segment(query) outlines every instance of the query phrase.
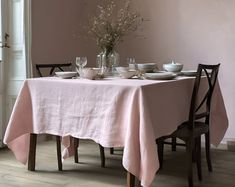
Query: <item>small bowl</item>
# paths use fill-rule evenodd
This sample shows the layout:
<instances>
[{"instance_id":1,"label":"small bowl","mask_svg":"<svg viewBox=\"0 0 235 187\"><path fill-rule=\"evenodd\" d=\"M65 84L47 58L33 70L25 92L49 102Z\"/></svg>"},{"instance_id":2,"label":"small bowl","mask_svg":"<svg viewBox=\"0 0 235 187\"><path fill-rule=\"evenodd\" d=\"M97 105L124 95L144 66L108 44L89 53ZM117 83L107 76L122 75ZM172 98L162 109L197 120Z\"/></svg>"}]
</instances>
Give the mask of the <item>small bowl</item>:
<instances>
[{"instance_id":1,"label":"small bowl","mask_svg":"<svg viewBox=\"0 0 235 187\"><path fill-rule=\"evenodd\" d=\"M123 78L128 79L136 75L137 71L133 70L131 70L127 71L119 72L120 77Z\"/></svg>"},{"instance_id":2,"label":"small bowl","mask_svg":"<svg viewBox=\"0 0 235 187\"><path fill-rule=\"evenodd\" d=\"M98 68L93 68L95 69L91 68L85 68L81 71L83 72L82 78L93 80L97 77L99 70Z\"/></svg>"},{"instance_id":3,"label":"small bowl","mask_svg":"<svg viewBox=\"0 0 235 187\"><path fill-rule=\"evenodd\" d=\"M116 67L117 72L120 73L129 71L129 67Z\"/></svg>"},{"instance_id":4,"label":"small bowl","mask_svg":"<svg viewBox=\"0 0 235 187\"><path fill-rule=\"evenodd\" d=\"M157 64L155 63L145 63L141 64L137 64L138 69L143 72L153 72L153 69L154 71L157 67Z\"/></svg>"},{"instance_id":5,"label":"small bowl","mask_svg":"<svg viewBox=\"0 0 235 187\"><path fill-rule=\"evenodd\" d=\"M169 72L180 72L183 68L183 64L177 63L171 63L167 64L163 64L163 69Z\"/></svg>"}]
</instances>

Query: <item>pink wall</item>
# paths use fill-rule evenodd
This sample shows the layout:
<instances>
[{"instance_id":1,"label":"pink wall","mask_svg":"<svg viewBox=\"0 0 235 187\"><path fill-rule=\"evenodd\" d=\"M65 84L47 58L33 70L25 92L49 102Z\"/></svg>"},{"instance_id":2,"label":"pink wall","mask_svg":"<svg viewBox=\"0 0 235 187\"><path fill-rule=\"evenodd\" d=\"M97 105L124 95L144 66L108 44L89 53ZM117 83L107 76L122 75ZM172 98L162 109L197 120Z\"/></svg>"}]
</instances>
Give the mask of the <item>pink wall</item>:
<instances>
[{"instance_id":1,"label":"pink wall","mask_svg":"<svg viewBox=\"0 0 235 187\"><path fill-rule=\"evenodd\" d=\"M128 38L120 49L120 53L124 56L130 55L136 57L137 61L141 62L150 61L156 61L162 68L162 64L168 62L172 59L176 61L184 64L185 69L195 69L198 63L207 63L212 64L217 63L221 63L221 67L219 75L219 80L224 98L230 125L229 129L226 135L226 139L231 139L235 140L235 84L232 83L235 81L235 75L233 72L235 68L235 53L233 52L235 48L235 24L234 20L235 16L235 1L221 0L163 0L135 0L134 3L138 9L142 12L143 17L150 21L144 23L144 32L139 32L147 38Z\"/></svg>"},{"instance_id":2,"label":"pink wall","mask_svg":"<svg viewBox=\"0 0 235 187\"><path fill-rule=\"evenodd\" d=\"M39 63L65 63L75 59L76 56L88 56L89 51L84 49L89 46L95 46L93 45L89 45L89 41L83 42L79 35L80 22L87 13L81 10L84 7L89 6L89 3L81 0L39 0L35 1L32 1L32 59L34 64ZM82 1L83 7L79 6Z\"/></svg>"},{"instance_id":3,"label":"pink wall","mask_svg":"<svg viewBox=\"0 0 235 187\"><path fill-rule=\"evenodd\" d=\"M233 72L235 68L235 54L233 51L235 48L235 24L234 20L235 14L235 1L223 0L145 0L134 0L134 4L141 12L144 18L149 19L142 26L143 30L137 33L145 37L134 37L130 36L126 38L124 43L120 44L117 50L121 56L121 63L125 65L125 58L129 56L135 57L138 62L157 62L160 68L163 63L169 62L171 59L184 64L185 69L192 69L196 67L198 63L221 63L219 79L224 97L230 124L229 130L226 135L226 139L235 139L235 84L233 84L233 79L235 82L235 75ZM95 57L98 51L93 41L86 40L72 36L77 32L80 27L80 22L86 20L86 16L93 13L96 1L92 0L83 1L81 0L42 0L33 2L33 63L65 62L75 58L75 56L84 55L88 56L88 64L91 66L95 65Z\"/></svg>"}]
</instances>

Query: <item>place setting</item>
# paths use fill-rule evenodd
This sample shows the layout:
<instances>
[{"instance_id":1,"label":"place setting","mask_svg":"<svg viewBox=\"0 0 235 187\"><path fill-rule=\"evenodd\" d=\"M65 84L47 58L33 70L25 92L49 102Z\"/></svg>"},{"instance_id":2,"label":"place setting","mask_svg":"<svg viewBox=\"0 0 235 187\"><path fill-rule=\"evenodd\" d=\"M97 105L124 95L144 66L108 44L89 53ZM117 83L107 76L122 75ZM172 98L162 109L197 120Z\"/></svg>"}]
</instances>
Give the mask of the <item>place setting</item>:
<instances>
[{"instance_id":1,"label":"place setting","mask_svg":"<svg viewBox=\"0 0 235 187\"><path fill-rule=\"evenodd\" d=\"M135 63L134 59L133 61L132 59L128 67L116 67L117 72L118 72L120 77L126 79L137 79L144 80L142 79L157 80L170 80L175 78L178 76L177 72L173 71L167 71L167 69L164 69L164 71L159 71L159 69L157 65L157 63ZM177 69L173 69L173 68L170 70L174 70L181 71L181 70L183 66L182 64L181 67ZM128 58L128 60L134 58Z\"/></svg>"},{"instance_id":2,"label":"place setting","mask_svg":"<svg viewBox=\"0 0 235 187\"><path fill-rule=\"evenodd\" d=\"M172 61L168 63L162 65L162 70L159 70L157 63L136 63L135 58L131 57L126 58L126 62L128 66L119 66L113 67L113 72L111 76L110 73L107 73L107 69L105 66L91 67L85 67L87 64L87 57L76 57L75 64L75 71L65 71L55 72L55 76L64 79L78 79L97 80L101 80L113 78L129 79L150 80L172 80L180 76L191 77L196 76L197 70L183 70L183 64ZM97 59L98 63L99 65L99 59Z\"/></svg>"},{"instance_id":3,"label":"place setting","mask_svg":"<svg viewBox=\"0 0 235 187\"><path fill-rule=\"evenodd\" d=\"M188 77L192 77L196 76L197 72L196 70L182 70L183 68L183 64L174 62L174 61L169 62L171 63L163 64L163 71L147 72L143 75L145 79L158 80L171 80L177 78L175 77L183 76Z\"/></svg>"},{"instance_id":4,"label":"place setting","mask_svg":"<svg viewBox=\"0 0 235 187\"><path fill-rule=\"evenodd\" d=\"M93 80L98 78L100 70L99 68L85 68L85 67L87 64L87 57L76 57L75 64L75 70L77 71L65 71L55 72L55 76L64 79L88 79Z\"/></svg>"}]
</instances>

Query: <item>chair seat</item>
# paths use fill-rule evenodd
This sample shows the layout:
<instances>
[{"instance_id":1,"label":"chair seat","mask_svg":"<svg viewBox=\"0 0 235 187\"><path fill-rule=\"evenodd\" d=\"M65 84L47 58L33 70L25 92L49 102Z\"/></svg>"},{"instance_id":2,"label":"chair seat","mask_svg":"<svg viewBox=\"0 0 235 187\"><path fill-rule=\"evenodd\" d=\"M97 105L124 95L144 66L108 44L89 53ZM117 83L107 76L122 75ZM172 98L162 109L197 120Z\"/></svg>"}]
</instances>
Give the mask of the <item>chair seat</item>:
<instances>
[{"instance_id":1,"label":"chair seat","mask_svg":"<svg viewBox=\"0 0 235 187\"><path fill-rule=\"evenodd\" d=\"M170 137L176 137L183 140L183 141L188 140L188 139L193 137L194 138L198 137L199 136L208 132L209 130L209 126L206 124L202 122L195 122L195 126L193 132L190 128L189 130L188 122L184 122L183 124L178 127L178 129L171 134Z\"/></svg>"}]
</instances>

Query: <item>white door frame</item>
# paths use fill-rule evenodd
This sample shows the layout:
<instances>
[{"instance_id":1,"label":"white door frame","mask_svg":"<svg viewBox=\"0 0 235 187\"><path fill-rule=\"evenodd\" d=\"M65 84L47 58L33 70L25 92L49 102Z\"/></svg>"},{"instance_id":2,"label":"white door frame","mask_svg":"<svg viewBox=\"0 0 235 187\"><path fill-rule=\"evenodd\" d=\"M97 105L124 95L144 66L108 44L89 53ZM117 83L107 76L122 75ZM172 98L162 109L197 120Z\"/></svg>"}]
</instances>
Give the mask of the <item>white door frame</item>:
<instances>
[{"instance_id":1,"label":"white door frame","mask_svg":"<svg viewBox=\"0 0 235 187\"><path fill-rule=\"evenodd\" d=\"M1 72L2 79L0 91L0 148L3 144L2 145L2 141L7 123L17 96L25 79L28 77L31 77L31 18L31 0L0 0L2 2L7 3L6 8L2 8L3 11L7 11L5 14L8 19L3 22L9 24L4 26L8 31L4 31L10 34L9 43L11 48L4 52L4 62L0 64L2 70Z\"/></svg>"},{"instance_id":2,"label":"white door frame","mask_svg":"<svg viewBox=\"0 0 235 187\"><path fill-rule=\"evenodd\" d=\"M25 51L26 69L26 77L28 78L33 77L32 62L31 54L32 40L32 5L31 0L24 0L24 29L25 47Z\"/></svg>"},{"instance_id":3,"label":"white door frame","mask_svg":"<svg viewBox=\"0 0 235 187\"><path fill-rule=\"evenodd\" d=\"M5 72L6 66L5 62L7 58L6 52L7 52L5 48L1 48L1 53L0 72L0 148L3 144L3 138L5 126L6 118L6 78L6 74ZM1 22L0 21L1 27L0 32L1 32L0 36L1 44L0 44L1 46L4 45L4 33L8 33L7 27L8 29L7 22L8 24L6 13L6 9L2 7L6 7L7 5L7 1L5 0L1 0L0 3L1 12L0 16Z\"/></svg>"}]
</instances>

